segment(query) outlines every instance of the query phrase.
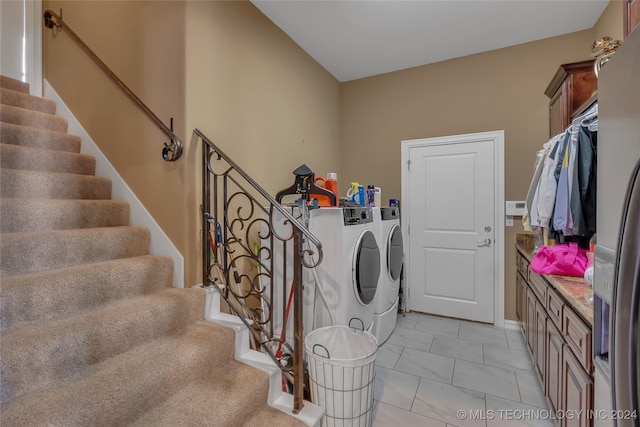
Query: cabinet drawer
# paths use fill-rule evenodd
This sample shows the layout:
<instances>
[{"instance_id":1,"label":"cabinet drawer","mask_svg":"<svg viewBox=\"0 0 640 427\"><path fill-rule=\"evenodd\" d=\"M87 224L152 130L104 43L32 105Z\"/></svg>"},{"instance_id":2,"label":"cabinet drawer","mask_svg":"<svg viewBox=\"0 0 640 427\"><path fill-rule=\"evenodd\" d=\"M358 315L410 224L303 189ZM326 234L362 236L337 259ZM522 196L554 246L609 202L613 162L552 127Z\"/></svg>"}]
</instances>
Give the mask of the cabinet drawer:
<instances>
[{"instance_id":1,"label":"cabinet drawer","mask_svg":"<svg viewBox=\"0 0 640 427\"><path fill-rule=\"evenodd\" d=\"M529 269L529 276L528 282L530 286L538 298L542 302L546 302L546 292L547 284L544 278L543 278L534 272Z\"/></svg>"},{"instance_id":2,"label":"cabinet drawer","mask_svg":"<svg viewBox=\"0 0 640 427\"><path fill-rule=\"evenodd\" d=\"M582 321L575 312L567 307L564 307L563 314L563 327L562 329L565 340L583 367L588 373L592 373L591 346L592 332L591 328Z\"/></svg>"},{"instance_id":3,"label":"cabinet drawer","mask_svg":"<svg viewBox=\"0 0 640 427\"><path fill-rule=\"evenodd\" d=\"M558 329L562 329L564 303L562 299L552 287L548 285L547 289L546 300L546 308L548 316L551 320Z\"/></svg>"}]
</instances>

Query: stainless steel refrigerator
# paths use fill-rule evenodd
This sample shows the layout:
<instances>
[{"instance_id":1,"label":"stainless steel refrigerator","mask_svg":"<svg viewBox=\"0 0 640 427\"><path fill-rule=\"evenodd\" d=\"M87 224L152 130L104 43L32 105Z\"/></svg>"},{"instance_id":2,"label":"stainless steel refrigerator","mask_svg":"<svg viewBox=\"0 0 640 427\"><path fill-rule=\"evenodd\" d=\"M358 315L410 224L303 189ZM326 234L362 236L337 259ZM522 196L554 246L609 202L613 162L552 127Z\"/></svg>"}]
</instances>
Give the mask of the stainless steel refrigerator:
<instances>
[{"instance_id":1,"label":"stainless steel refrigerator","mask_svg":"<svg viewBox=\"0 0 640 427\"><path fill-rule=\"evenodd\" d=\"M639 426L640 362L640 175L640 31L636 30L624 42L622 46L603 67L598 77L598 103L599 111L597 165L597 243L595 257L594 292L594 331L593 348L595 370L594 401L594 425Z\"/></svg>"}]
</instances>

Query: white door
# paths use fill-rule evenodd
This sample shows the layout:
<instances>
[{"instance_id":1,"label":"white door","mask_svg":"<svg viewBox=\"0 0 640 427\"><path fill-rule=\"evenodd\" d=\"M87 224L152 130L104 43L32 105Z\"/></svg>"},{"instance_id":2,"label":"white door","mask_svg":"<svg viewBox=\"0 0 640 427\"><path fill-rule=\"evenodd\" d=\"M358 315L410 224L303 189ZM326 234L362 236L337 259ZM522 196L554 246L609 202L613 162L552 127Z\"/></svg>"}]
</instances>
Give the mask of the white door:
<instances>
[{"instance_id":1,"label":"white door","mask_svg":"<svg viewBox=\"0 0 640 427\"><path fill-rule=\"evenodd\" d=\"M403 171L403 201L408 239L408 266L407 277L409 292L409 310L489 323L503 324L502 263L497 256L502 253L502 153L503 131L486 133L405 141L406 165Z\"/></svg>"}]
</instances>

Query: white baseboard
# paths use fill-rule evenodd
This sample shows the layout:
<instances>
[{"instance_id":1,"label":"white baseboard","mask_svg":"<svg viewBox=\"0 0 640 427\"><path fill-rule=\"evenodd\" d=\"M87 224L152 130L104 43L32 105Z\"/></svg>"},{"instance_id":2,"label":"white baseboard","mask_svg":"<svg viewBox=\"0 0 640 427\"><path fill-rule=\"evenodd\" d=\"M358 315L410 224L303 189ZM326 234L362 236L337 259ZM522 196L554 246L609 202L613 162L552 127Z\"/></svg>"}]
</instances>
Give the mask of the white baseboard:
<instances>
[{"instance_id":1,"label":"white baseboard","mask_svg":"<svg viewBox=\"0 0 640 427\"><path fill-rule=\"evenodd\" d=\"M80 152L92 155L96 158L96 175L107 177L112 181L112 198L124 200L130 204L130 224L147 228L151 233L150 246L150 253L154 255L160 255L172 258L174 266L174 275L173 279L174 287L184 288L184 258L134 193L103 154L99 148L47 80L44 79L44 97L51 100L55 101L57 105L56 114L68 119L68 133L80 136L82 143Z\"/></svg>"},{"instance_id":2,"label":"white baseboard","mask_svg":"<svg viewBox=\"0 0 640 427\"><path fill-rule=\"evenodd\" d=\"M506 320L505 318L504 323L504 327L505 329L514 330L519 330L520 328L520 322L513 320Z\"/></svg>"}]
</instances>

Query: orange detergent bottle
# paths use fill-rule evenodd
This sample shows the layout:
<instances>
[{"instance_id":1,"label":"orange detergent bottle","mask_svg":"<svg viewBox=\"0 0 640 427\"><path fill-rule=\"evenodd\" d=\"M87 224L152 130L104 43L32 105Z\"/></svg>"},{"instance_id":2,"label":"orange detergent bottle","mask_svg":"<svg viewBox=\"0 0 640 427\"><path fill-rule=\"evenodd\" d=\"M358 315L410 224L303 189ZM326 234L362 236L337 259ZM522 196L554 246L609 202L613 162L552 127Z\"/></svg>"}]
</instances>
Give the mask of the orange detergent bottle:
<instances>
[{"instance_id":1,"label":"orange detergent bottle","mask_svg":"<svg viewBox=\"0 0 640 427\"><path fill-rule=\"evenodd\" d=\"M329 172L325 181L325 188L333 192L336 196L336 206L340 205L339 204L338 186L337 177L337 173L333 172Z\"/></svg>"}]
</instances>

